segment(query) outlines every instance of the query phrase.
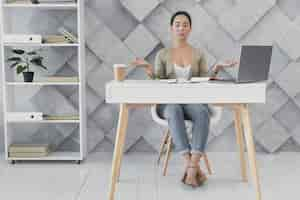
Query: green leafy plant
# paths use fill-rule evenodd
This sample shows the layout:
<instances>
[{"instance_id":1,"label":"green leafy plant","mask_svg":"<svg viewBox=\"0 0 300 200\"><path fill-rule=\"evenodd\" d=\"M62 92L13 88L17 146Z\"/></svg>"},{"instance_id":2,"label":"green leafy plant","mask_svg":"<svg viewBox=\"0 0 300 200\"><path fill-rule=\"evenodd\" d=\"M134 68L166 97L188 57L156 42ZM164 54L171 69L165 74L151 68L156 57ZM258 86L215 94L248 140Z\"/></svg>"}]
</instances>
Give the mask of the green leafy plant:
<instances>
[{"instance_id":1,"label":"green leafy plant","mask_svg":"<svg viewBox=\"0 0 300 200\"><path fill-rule=\"evenodd\" d=\"M30 72L30 66L33 64L47 70L47 68L43 63L43 57L39 55L39 53L38 52L42 50L40 49L39 49L32 51L26 51L22 49L12 49L14 56L11 57L6 60L8 62L14 62L8 67L12 68L16 67L16 70L17 74L21 74L20 73L25 71Z\"/></svg>"}]
</instances>

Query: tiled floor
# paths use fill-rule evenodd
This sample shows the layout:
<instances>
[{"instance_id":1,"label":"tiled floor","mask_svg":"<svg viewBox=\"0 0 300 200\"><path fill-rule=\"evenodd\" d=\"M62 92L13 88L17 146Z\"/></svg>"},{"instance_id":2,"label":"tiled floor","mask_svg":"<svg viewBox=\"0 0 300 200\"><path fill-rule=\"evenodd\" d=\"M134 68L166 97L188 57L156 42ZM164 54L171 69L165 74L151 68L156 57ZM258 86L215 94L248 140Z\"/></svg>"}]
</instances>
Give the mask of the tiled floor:
<instances>
[{"instance_id":1,"label":"tiled floor","mask_svg":"<svg viewBox=\"0 0 300 200\"><path fill-rule=\"evenodd\" d=\"M237 153L208 153L213 169L213 175L209 177L209 181L202 187L195 189L182 185L179 181L182 173L181 160L173 154L169 167L168 175L164 178L161 174L161 168L156 167L156 154L134 153L132 154L126 154L123 161L121 175L116 194L116 200L162 200L166 199L179 200L193 200L199 199L214 200L224 198L250 200L255 200L255 194L251 179L249 183L241 182L238 155ZM89 155L88 159L80 165L70 162L21 162L13 165L4 160L4 156L1 154L0 169L0 200L18 200L22 199L35 200L100 200L107 199L108 186L110 174L111 159L112 153L94 153ZM279 154L269 155L261 154L257 155L259 168L263 199L270 200L286 199L289 195L293 199L297 199L300 195L300 153L281 153Z\"/></svg>"}]
</instances>

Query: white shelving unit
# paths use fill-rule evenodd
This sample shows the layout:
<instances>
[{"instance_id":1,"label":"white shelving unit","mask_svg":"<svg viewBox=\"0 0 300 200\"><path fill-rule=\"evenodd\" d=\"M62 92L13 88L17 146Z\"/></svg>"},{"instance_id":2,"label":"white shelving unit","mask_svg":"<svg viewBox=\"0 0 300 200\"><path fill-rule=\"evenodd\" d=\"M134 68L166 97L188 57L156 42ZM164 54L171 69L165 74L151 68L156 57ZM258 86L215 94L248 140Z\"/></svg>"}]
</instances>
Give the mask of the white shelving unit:
<instances>
[{"instance_id":1,"label":"white shelving unit","mask_svg":"<svg viewBox=\"0 0 300 200\"><path fill-rule=\"evenodd\" d=\"M87 153L86 130L86 123L87 115L86 117L85 76L85 59L84 14L84 0L78 0L73 3L28 4L11 3L7 3L6 0L1 0L1 6L0 10L1 56L2 78L3 117L4 121L5 156L5 158L13 163L17 160L71 160L79 163L86 157ZM58 48L71 47L76 48L78 56L78 72L79 82L50 82L40 81L28 82L12 81L7 79L7 64L5 60L7 57L5 49L12 46L23 46L21 47L32 46ZM55 10L59 10L59 12L64 12L66 10L76 12L77 16L77 31L78 43L44 43L40 44L18 43L5 43L3 40L3 35L11 33L11 23L8 11L15 9L20 9L29 11L38 9ZM15 87L41 87L42 90L44 86L77 86L79 99L78 100L79 120L50 120L28 121L7 121L7 112L12 111L11 105L14 100L14 92L9 92L10 90L14 91ZM15 123L19 124L46 123L52 124L67 123L71 123L79 125L79 151L65 152L53 151L48 156L40 157L9 157L8 146L13 142L11 130L8 126Z\"/></svg>"},{"instance_id":2,"label":"white shelving unit","mask_svg":"<svg viewBox=\"0 0 300 200\"><path fill-rule=\"evenodd\" d=\"M49 44L44 43L40 44L36 44L32 43L33 44L28 44L24 43L26 44L21 44L22 46L36 46L45 47L49 46L49 47L53 46L54 47L67 47L72 46L76 47L80 45L76 43L57 44L55 43L47 43ZM21 43L4 43L4 46L16 46L21 45L19 44Z\"/></svg>"},{"instance_id":3,"label":"white shelving unit","mask_svg":"<svg viewBox=\"0 0 300 200\"><path fill-rule=\"evenodd\" d=\"M32 8L49 9L64 9L62 10L71 9L77 9L77 3L63 3L55 4L51 3L35 4L29 4L17 3L11 4L13 3L8 3L4 2L3 5L4 8Z\"/></svg>"},{"instance_id":4,"label":"white shelving unit","mask_svg":"<svg viewBox=\"0 0 300 200\"><path fill-rule=\"evenodd\" d=\"M25 82L27 83L21 82L6 82L7 86L23 86L30 85L35 86L33 85L38 86L55 85L80 85L80 82Z\"/></svg>"}]
</instances>

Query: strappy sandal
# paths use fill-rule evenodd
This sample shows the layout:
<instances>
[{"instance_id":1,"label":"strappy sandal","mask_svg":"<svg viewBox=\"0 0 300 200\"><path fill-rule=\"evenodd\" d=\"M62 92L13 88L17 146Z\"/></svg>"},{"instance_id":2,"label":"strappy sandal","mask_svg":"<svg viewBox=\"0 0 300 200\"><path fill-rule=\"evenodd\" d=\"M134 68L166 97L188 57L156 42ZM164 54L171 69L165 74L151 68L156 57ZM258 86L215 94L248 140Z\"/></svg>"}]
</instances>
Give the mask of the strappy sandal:
<instances>
[{"instance_id":1,"label":"strappy sandal","mask_svg":"<svg viewBox=\"0 0 300 200\"><path fill-rule=\"evenodd\" d=\"M197 181L197 185L192 184L190 183L186 183L187 173L188 169L190 168L194 168L195 169L199 167L196 166L188 166L181 180L183 184L184 183L186 185L192 186L194 189L194 187L198 187L199 186L198 177L197 179L198 174L198 170L197 169L196 173L195 177Z\"/></svg>"},{"instance_id":2,"label":"strappy sandal","mask_svg":"<svg viewBox=\"0 0 300 200\"><path fill-rule=\"evenodd\" d=\"M198 186L201 186L207 179L207 175L206 177L205 172L204 174L198 165L197 167L197 172L196 179L197 177Z\"/></svg>"},{"instance_id":3,"label":"strappy sandal","mask_svg":"<svg viewBox=\"0 0 300 200\"><path fill-rule=\"evenodd\" d=\"M183 177L181 178L181 182L185 184L185 179L186 181L188 167L186 167L184 173Z\"/></svg>"}]
</instances>

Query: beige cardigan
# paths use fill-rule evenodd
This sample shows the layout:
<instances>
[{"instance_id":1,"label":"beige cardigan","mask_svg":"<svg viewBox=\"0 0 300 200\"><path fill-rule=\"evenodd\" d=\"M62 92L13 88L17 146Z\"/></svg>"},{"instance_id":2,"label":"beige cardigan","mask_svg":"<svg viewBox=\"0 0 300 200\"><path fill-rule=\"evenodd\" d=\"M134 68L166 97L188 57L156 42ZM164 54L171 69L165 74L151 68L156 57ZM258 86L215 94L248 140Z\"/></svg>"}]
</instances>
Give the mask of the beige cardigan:
<instances>
[{"instance_id":1,"label":"beige cardigan","mask_svg":"<svg viewBox=\"0 0 300 200\"><path fill-rule=\"evenodd\" d=\"M174 69L174 65L171 61L170 54L170 48L163 48L158 51L155 60L154 73L154 77L152 78L161 79L172 79L176 78L175 72ZM192 55L192 64L191 62L192 77L197 77L201 76L204 77L208 76L208 68L207 63L204 52L198 48L193 48Z\"/></svg>"},{"instance_id":2,"label":"beige cardigan","mask_svg":"<svg viewBox=\"0 0 300 200\"><path fill-rule=\"evenodd\" d=\"M168 48L161 48L163 49L159 50L156 56L155 60L154 73L154 77L150 77L152 78L161 79L166 79L170 78L171 79L176 78L176 76L173 63L171 63L170 54L170 49ZM207 63L204 52L198 48L193 48L192 63L191 62L192 77L205 77L210 76ZM220 113L219 109L209 104L208 105L211 117L215 118L215 120L218 120Z\"/></svg>"}]
</instances>

